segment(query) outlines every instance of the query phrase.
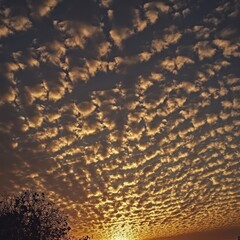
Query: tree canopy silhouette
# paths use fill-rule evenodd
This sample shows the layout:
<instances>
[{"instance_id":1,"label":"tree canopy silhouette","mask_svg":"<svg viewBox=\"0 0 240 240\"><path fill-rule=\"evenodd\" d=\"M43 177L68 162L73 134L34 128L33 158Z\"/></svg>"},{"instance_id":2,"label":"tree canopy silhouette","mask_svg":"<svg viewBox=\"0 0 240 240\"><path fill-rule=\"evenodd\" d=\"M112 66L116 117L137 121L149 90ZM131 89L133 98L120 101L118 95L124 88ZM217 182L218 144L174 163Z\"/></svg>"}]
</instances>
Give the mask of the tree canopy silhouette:
<instances>
[{"instance_id":1,"label":"tree canopy silhouette","mask_svg":"<svg viewBox=\"0 0 240 240\"><path fill-rule=\"evenodd\" d=\"M9 240L54 240L67 239L67 235L70 228L68 225L67 216L60 211L53 202L46 199L45 194L33 191L26 191L17 195L5 197L0 200L0 239Z\"/></svg>"}]
</instances>

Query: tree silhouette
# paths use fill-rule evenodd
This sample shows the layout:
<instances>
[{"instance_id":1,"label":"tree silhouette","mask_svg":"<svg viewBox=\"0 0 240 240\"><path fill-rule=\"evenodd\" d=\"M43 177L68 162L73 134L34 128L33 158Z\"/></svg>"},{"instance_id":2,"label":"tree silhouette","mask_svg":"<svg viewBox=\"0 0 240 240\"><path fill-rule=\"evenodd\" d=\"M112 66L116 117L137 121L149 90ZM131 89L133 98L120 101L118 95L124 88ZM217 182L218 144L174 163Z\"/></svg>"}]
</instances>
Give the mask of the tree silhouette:
<instances>
[{"instance_id":1,"label":"tree silhouette","mask_svg":"<svg viewBox=\"0 0 240 240\"><path fill-rule=\"evenodd\" d=\"M90 238L87 234L87 236L83 236L82 238L79 238L79 240L90 240Z\"/></svg>"},{"instance_id":2,"label":"tree silhouette","mask_svg":"<svg viewBox=\"0 0 240 240\"><path fill-rule=\"evenodd\" d=\"M27 191L20 194L3 198L0 202L0 239L9 240L54 240L67 239L67 234L70 229L67 220L67 216L62 213L56 206L53 202L47 200L44 193L40 193L32 191Z\"/></svg>"}]
</instances>

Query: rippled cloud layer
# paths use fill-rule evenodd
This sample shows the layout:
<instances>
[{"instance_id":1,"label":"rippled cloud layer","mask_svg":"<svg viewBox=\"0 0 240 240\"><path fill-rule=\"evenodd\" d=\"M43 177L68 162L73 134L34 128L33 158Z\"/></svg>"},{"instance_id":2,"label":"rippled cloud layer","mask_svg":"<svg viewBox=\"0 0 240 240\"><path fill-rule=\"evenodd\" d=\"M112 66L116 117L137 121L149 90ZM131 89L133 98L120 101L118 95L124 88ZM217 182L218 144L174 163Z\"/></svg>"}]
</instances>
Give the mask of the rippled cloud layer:
<instances>
[{"instance_id":1,"label":"rippled cloud layer","mask_svg":"<svg viewBox=\"0 0 240 240\"><path fill-rule=\"evenodd\" d=\"M119 1L115 0L75 1L44 0L40 1L0 1L0 153L0 174L1 190L6 192L29 188L50 192L52 198L69 214L74 234L80 236L86 233L91 234L97 239L154 239L181 235L239 226L240 222L240 78L239 64L240 50L239 22L240 18L240 4L238 0L206 1Z\"/></svg>"}]
</instances>

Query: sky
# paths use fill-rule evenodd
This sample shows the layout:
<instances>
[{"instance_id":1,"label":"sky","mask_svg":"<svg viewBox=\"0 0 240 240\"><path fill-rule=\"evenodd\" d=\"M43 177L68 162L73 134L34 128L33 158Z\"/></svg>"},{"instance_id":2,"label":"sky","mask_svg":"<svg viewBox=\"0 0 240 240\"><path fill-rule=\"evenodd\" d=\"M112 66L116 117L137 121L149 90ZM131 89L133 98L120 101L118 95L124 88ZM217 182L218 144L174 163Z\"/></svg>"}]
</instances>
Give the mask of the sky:
<instances>
[{"instance_id":1,"label":"sky","mask_svg":"<svg viewBox=\"0 0 240 240\"><path fill-rule=\"evenodd\" d=\"M240 60L240 37L239 33L240 11L240 0L164 0L160 1L126 0L0 0L0 187L1 193L9 193L29 189L47 192L50 198L68 214L73 234L80 237L88 233L93 239L124 240L235 240L240 233Z\"/></svg>"}]
</instances>

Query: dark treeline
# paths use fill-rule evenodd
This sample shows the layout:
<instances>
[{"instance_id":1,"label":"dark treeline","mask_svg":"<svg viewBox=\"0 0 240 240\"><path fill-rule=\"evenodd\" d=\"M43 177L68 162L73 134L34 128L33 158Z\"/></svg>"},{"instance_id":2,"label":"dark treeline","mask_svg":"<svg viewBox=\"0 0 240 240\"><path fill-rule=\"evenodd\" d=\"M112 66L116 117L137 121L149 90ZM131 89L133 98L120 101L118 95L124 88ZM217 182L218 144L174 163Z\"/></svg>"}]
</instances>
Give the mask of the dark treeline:
<instances>
[{"instance_id":1,"label":"dark treeline","mask_svg":"<svg viewBox=\"0 0 240 240\"><path fill-rule=\"evenodd\" d=\"M41 193L33 191L26 191L22 193L9 196L5 196L0 198L0 239L9 240L69 240L73 239L68 236L70 229L68 222L68 217L51 201L46 198L45 193ZM87 240L90 238L87 236L81 239Z\"/></svg>"}]
</instances>

